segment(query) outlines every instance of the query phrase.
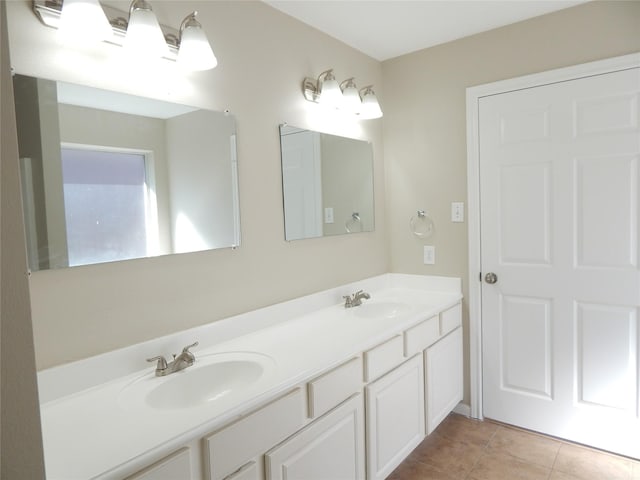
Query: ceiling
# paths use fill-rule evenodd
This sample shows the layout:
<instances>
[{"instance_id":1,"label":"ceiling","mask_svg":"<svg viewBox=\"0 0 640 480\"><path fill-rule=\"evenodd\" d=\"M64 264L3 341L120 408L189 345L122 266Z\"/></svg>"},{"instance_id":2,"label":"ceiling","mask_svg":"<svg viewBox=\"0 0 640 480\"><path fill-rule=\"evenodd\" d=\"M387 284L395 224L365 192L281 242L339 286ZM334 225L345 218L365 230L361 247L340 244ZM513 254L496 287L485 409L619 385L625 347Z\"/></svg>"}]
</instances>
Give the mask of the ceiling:
<instances>
[{"instance_id":1,"label":"ceiling","mask_svg":"<svg viewBox=\"0 0 640 480\"><path fill-rule=\"evenodd\" d=\"M580 4L587 0L262 0L275 8L331 36L380 61L527 19Z\"/></svg>"}]
</instances>

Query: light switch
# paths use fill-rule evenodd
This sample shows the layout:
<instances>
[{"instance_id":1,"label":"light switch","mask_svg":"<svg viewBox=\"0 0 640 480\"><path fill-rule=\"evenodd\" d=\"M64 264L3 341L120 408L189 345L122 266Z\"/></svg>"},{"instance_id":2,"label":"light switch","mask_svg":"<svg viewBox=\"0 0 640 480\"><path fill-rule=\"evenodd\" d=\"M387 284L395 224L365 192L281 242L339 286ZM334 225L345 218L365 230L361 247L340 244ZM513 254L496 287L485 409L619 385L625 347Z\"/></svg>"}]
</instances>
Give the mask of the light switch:
<instances>
[{"instance_id":1,"label":"light switch","mask_svg":"<svg viewBox=\"0 0 640 480\"><path fill-rule=\"evenodd\" d=\"M435 264L435 246L425 245L424 248L424 264L428 264L431 265Z\"/></svg>"},{"instance_id":2,"label":"light switch","mask_svg":"<svg viewBox=\"0 0 640 480\"><path fill-rule=\"evenodd\" d=\"M462 202L452 202L451 205L451 221L454 222L464 222L464 203Z\"/></svg>"},{"instance_id":3,"label":"light switch","mask_svg":"<svg viewBox=\"0 0 640 480\"><path fill-rule=\"evenodd\" d=\"M334 211L332 207L328 207L324 209L324 223L327 224L333 224L334 222Z\"/></svg>"}]
</instances>

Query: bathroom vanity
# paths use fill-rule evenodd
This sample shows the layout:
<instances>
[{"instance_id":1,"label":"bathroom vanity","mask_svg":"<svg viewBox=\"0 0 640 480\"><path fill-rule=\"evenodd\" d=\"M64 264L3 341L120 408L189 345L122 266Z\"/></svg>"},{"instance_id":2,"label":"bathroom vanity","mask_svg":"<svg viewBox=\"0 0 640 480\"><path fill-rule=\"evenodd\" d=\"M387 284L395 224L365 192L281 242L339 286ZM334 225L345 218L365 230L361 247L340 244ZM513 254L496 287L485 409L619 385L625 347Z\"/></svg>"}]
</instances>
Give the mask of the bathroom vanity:
<instances>
[{"instance_id":1,"label":"bathroom vanity","mask_svg":"<svg viewBox=\"0 0 640 480\"><path fill-rule=\"evenodd\" d=\"M46 468L48 480L127 478L140 480L177 479L218 480L343 479L384 479L454 408L463 396L462 363L461 288L459 279L395 274L386 274L266 308L78 362L39 372L39 382ZM159 378L145 358L180 352L181 348L198 340L195 365ZM354 308L344 308L342 297L363 288L372 297Z\"/></svg>"}]
</instances>

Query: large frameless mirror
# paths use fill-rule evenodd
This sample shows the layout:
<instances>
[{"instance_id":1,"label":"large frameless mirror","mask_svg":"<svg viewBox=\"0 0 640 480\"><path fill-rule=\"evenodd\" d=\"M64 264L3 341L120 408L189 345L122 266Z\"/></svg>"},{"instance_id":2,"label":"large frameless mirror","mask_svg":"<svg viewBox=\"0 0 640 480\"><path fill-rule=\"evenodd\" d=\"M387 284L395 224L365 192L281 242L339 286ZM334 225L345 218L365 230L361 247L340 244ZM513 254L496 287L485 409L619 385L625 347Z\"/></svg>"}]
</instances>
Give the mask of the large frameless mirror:
<instances>
[{"instance_id":1,"label":"large frameless mirror","mask_svg":"<svg viewBox=\"0 0 640 480\"><path fill-rule=\"evenodd\" d=\"M229 114L61 82L16 75L14 84L25 223L30 270L52 269L176 253L181 253L238 246L240 241L235 119Z\"/></svg>"},{"instance_id":2,"label":"large frameless mirror","mask_svg":"<svg viewBox=\"0 0 640 480\"><path fill-rule=\"evenodd\" d=\"M343 234L374 231L373 155L371 143L365 141L312 131L288 125L281 125L280 130L285 226L285 240L293 240Z\"/></svg>"}]
</instances>

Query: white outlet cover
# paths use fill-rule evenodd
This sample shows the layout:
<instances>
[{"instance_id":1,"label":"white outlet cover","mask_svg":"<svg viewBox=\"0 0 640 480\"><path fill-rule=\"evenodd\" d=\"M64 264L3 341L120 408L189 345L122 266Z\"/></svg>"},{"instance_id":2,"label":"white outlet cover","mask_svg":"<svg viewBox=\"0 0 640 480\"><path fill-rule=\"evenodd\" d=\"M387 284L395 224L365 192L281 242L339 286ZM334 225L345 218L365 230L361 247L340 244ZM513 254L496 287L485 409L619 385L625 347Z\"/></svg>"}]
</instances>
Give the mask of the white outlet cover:
<instances>
[{"instance_id":1,"label":"white outlet cover","mask_svg":"<svg viewBox=\"0 0 640 480\"><path fill-rule=\"evenodd\" d=\"M431 265L435 264L435 247L430 245L425 245L424 248L424 264Z\"/></svg>"}]
</instances>

